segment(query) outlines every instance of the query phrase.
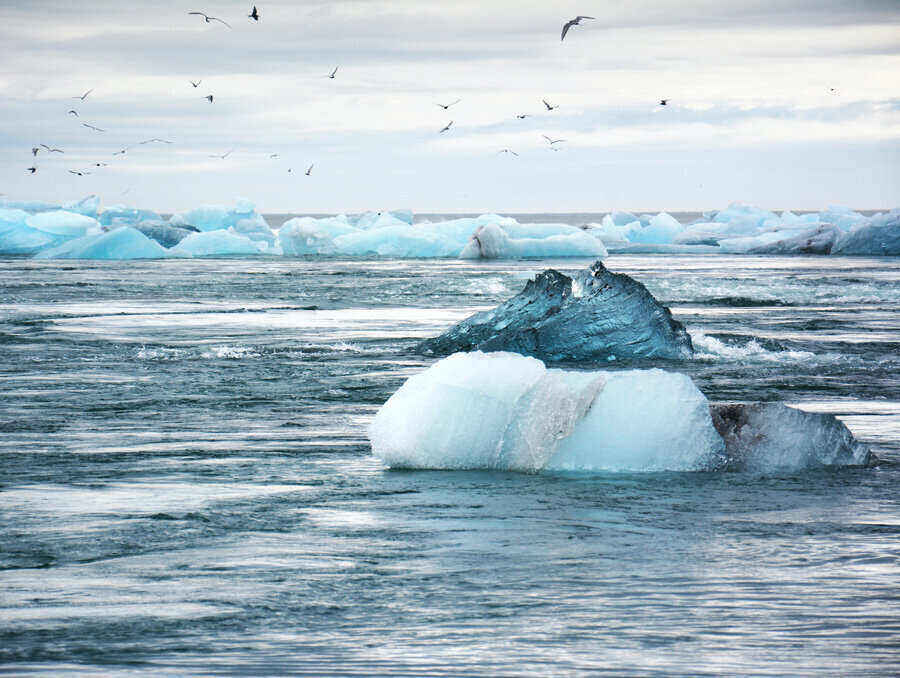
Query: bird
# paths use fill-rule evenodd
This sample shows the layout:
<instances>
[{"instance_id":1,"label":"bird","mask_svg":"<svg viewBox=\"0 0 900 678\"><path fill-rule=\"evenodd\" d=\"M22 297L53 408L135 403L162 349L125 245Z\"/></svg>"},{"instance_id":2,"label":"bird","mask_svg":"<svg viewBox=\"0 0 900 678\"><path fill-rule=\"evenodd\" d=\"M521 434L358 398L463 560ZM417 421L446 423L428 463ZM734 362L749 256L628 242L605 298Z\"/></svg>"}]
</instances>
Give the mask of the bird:
<instances>
[{"instance_id":1,"label":"bird","mask_svg":"<svg viewBox=\"0 0 900 678\"><path fill-rule=\"evenodd\" d=\"M195 88L199 87L199 86L202 82L202 80L195 81L191 80L189 80L190 84Z\"/></svg>"},{"instance_id":2,"label":"bird","mask_svg":"<svg viewBox=\"0 0 900 678\"><path fill-rule=\"evenodd\" d=\"M835 88L831 87L828 89L829 93L833 95L837 95L838 93L838 92Z\"/></svg>"},{"instance_id":3,"label":"bird","mask_svg":"<svg viewBox=\"0 0 900 678\"><path fill-rule=\"evenodd\" d=\"M73 109L69 109L71 110L67 111L67 114L72 115L76 116L74 117L79 117L77 111Z\"/></svg>"},{"instance_id":4,"label":"bird","mask_svg":"<svg viewBox=\"0 0 900 678\"><path fill-rule=\"evenodd\" d=\"M335 76L338 70L339 66L333 70L329 76L330 79L335 79Z\"/></svg>"},{"instance_id":5,"label":"bird","mask_svg":"<svg viewBox=\"0 0 900 678\"><path fill-rule=\"evenodd\" d=\"M452 125L454 121L452 119L448 124L439 131L439 133L442 133L449 130Z\"/></svg>"},{"instance_id":6,"label":"bird","mask_svg":"<svg viewBox=\"0 0 900 678\"><path fill-rule=\"evenodd\" d=\"M259 19L259 13L258 15L257 7L254 5L251 12L248 16L248 17L253 19L254 21L258 21Z\"/></svg>"},{"instance_id":7,"label":"bird","mask_svg":"<svg viewBox=\"0 0 900 678\"><path fill-rule=\"evenodd\" d=\"M509 149L503 149L498 152L498 153L502 154L503 153L508 153L518 157L518 153L515 152Z\"/></svg>"},{"instance_id":8,"label":"bird","mask_svg":"<svg viewBox=\"0 0 900 678\"><path fill-rule=\"evenodd\" d=\"M453 102L449 104L436 103L436 105L440 107L445 110L447 110L452 106L460 102L461 100L462 99L458 99Z\"/></svg>"},{"instance_id":9,"label":"bird","mask_svg":"<svg viewBox=\"0 0 900 678\"><path fill-rule=\"evenodd\" d=\"M25 171L29 171L32 174L36 173L37 169L37 167L36 166L32 166L26 169L28 170Z\"/></svg>"},{"instance_id":10,"label":"bird","mask_svg":"<svg viewBox=\"0 0 900 678\"><path fill-rule=\"evenodd\" d=\"M91 173L86 171L80 170L68 170L69 172L70 173L75 175L82 176L90 175Z\"/></svg>"},{"instance_id":11,"label":"bird","mask_svg":"<svg viewBox=\"0 0 900 678\"><path fill-rule=\"evenodd\" d=\"M40 150L40 148L39 147L32 147L31 151L33 155L35 157Z\"/></svg>"},{"instance_id":12,"label":"bird","mask_svg":"<svg viewBox=\"0 0 900 678\"><path fill-rule=\"evenodd\" d=\"M214 96L210 94L204 97L209 103L213 103L214 100Z\"/></svg>"},{"instance_id":13,"label":"bird","mask_svg":"<svg viewBox=\"0 0 900 678\"><path fill-rule=\"evenodd\" d=\"M551 111L559 107L558 105L552 105L548 103L546 99L542 99L542 101L548 111Z\"/></svg>"},{"instance_id":14,"label":"bird","mask_svg":"<svg viewBox=\"0 0 900 678\"><path fill-rule=\"evenodd\" d=\"M52 148L48 146L45 144L40 144L40 146L48 151L48 152L53 153L59 153L64 154L64 151L60 149L56 148Z\"/></svg>"},{"instance_id":15,"label":"bird","mask_svg":"<svg viewBox=\"0 0 900 678\"><path fill-rule=\"evenodd\" d=\"M529 117L529 115L527 114L518 114L516 117L521 120L522 119Z\"/></svg>"},{"instance_id":16,"label":"bird","mask_svg":"<svg viewBox=\"0 0 900 678\"><path fill-rule=\"evenodd\" d=\"M115 152L112 154L113 156L122 155L126 154L127 150L129 150L129 147L127 147Z\"/></svg>"},{"instance_id":17,"label":"bird","mask_svg":"<svg viewBox=\"0 0 900 678\"><path fill-rule=\"evenodd\" d=\"M547 140L550 145L553 146L554 144L566 141L565 139L550 139L552 138L546 135L542 135L543 138Z\"/></svg>"},{"instance_id":18,"label":"bird","mask_svg":"<svg viewBox=\"0 0 900 678\"><path fill-rule=\"evenodd\" d=\"M664 106L668 105L668 99L661 99L659 103L660 106Z\"/></svg>"},{"instance_id":19,"label":"bird","mask_svg":"<svg viewBox=\"0 0 900 678\"><path fill-rule=\"evenodd\" d=\"M232 149L222 155L211 155L208 157L213 158L224 159L228 157L233 151L235 149Z\"/></svg>"},{"instance_id":20,"label":"bird","mask_svg":"<svg viewBox=\"0 0 900 678\"><path fill-rule=\"evenodd\" d=\"M269 156L270 159L277 159L279 156L279 154L275 153L271 154Z\"/></svg>"},{"instance_id":21,"label":"bird","mask_svg":"<svg viewBox=\"0 0 900 678\"><path fill-rule=\"evenodd\" d=\"M311 164L307 169L305 173L306 176L310 176L313 168L315 164Z\"/></svg>"},{"instance_id":22,"label":"bird","mask_svg":"<svg viewBox=\"0 0 900 678\"><path fill-rule=\"evenodd\" d=\"M158 138L153 138L139 142L139 145L143 145L145 144L157 142L158 143L173 144L174 142Z\"/></svg>"},{"instance_id":23,"label":"bird","mask_svg":"<svg viewBox=\"0 0 900 678\"><path fill-rule=\"evenodd\" d=\"M92 89L86 91L83 95L79 96L73 97L71 98L79 99L83 101L87 98L87 96L94 90Z\"/></svg>"},{"instance_id":24,"label":"bird","mask_svg":"<svg viewBox=\"0 0 900 678\"><path fill-rule=\"evenodd\" d=\"M97 127L89 124L87 123L82 123L82 126L84 126L93 130L100 132L105 132L106 130Z\"/></svg>"},{"instance_id":25,"label":"bird","mask_svg":"<svg viewBox=\"0 0 900 678\"><path fill-rule=\"evenodd\" d=\"M288 168L287 173L292 173L292 168Z\"/></svg>"},{"instance_id":26,"label":"bird","mask_svg":"<svg viewBox=\"0 0 900 678\"><path fill-rule=\"evenodd\" d=\"M92 166L99 167L105 167L109 165L107 163L99 162L97 162L97 163L93 163Z\"/></svg>"},{"instance_id":27,"label":"bird","mask_svg":"<svg viewBox=\"0 0 900 678\"><path fill-rule=\"evenodd\" d=\"M563 26L561 34L561 41L563 41L566 35L570 28L574 26L579 25L581 21L585 19L590 19L594 21L595 17L579 15L575 18L565 23Z\"/></svg>"},{"instance_id":28,"label":"bird","mask_svg":"<svg viewBox=\"0 0 900 678\"><path fill-rule=\"evenodd\" d=\"M232 28L228 23L219 18L210 16L202 12L192 11L188 12L189 15L199 15L204 17L206 23L209 23L213 21L217 21L229 28Z\"/></svg>"}]
</instances>

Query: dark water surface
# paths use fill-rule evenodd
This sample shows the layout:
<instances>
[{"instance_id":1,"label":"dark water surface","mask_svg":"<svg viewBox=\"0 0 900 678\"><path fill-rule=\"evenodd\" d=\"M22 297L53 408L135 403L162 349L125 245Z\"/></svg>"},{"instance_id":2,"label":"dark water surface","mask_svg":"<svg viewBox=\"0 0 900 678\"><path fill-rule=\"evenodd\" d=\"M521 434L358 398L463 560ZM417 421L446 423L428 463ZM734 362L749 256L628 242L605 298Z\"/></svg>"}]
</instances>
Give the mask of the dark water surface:
<instances>
[{"instance_id":1,"label":"dark water surface","mask_svg":"<svg viewBox=\"0 0 900 678\"><path fill-rule=\"evenodd\" d=\"M0 673L55 675L648 675L896 675L900 670L900 268L898 259L706 256L610 256L607 266L638 278L689 327L699 356L688 363L662 365L689 373L712 401L784 400L805 409L836 414L886 462L876 468L779 474L614 474L583 476L388 471L371 456L364 431L374 412L405 379L431 362L409 352L410 344L518 291L529 277L550 265L567 271L589 261L507 262L249 259L94 262L0 259Z\"/></svg>"}]
</instances>

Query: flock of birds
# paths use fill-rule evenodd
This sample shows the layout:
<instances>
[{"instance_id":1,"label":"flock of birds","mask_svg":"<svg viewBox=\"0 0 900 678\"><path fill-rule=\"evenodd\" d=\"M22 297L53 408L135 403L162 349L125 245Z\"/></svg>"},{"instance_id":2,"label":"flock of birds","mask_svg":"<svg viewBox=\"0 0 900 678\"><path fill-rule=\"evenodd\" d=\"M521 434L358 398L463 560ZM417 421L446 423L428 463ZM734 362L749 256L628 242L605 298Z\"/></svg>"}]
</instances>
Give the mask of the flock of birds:
<instances>
[{"instance_id":1,"label":"flock of birds","mask_svg":"<svg viewBox=\"0 0 900 678\"><path fill-rule=\"evenodd\" d=\"M579 15L563 24L560 39L564 41L569 31L586 20L596 20L593 16ZM132 146L125 147L113 153L113 156L125 155L132 147L150 144L173 144L173 141L160 138L153 138L138 142ZM189 11L188 16L201 16L206 23L219 23L231 30L231 25L221 18L198 11ZM89 168L69 169L68 173L83 177L91 174L94 168L106 167L107 163L98 161L91 164ZM41 151L50 154L65 154L64 150L40 144L30 149L35 159ZM559 151L557 145L567 141L564 139L555 139L547 135L542 135L550 150ZM99 133L106 133L105 129L85 121L80 121L83 127ZM448 111L463 100L458 98L450 103L436 103L443 111ZM248 18L256 22L261 19L258 9L254 4ZM91 88L73 99L85 102L95 89ZM548 113L560 108L543 98L542 103ZM449 132L455 121L451 120L439 130L438 134ZM209 155L209 157L223 160L229 157L234 150L234 148L221 155ZM497 153L518 156L517 152L508 148L503 148ZM189 80L190 85L196 90L202 84L202 80ZM210 93L203 97L210 105L216 100L214 94ZM327 77L335 80L340 66L336 66ZM39 170L36 161L26 171L34 174ZM78 111L70 108L66 114L81 119ZM671 99L664 98L659 100L658 105L666 107ZM515 116L520 120L530 117L531 113L520 113ZM310 164L304 174L310 176L315 164ZM837 91L833 88L829 88L829 93L836 95ZM278 154L270 154L270 158L278 158ZM287 173L293 173L292 168L288 168Z\"/></svg>"}]
</instances>

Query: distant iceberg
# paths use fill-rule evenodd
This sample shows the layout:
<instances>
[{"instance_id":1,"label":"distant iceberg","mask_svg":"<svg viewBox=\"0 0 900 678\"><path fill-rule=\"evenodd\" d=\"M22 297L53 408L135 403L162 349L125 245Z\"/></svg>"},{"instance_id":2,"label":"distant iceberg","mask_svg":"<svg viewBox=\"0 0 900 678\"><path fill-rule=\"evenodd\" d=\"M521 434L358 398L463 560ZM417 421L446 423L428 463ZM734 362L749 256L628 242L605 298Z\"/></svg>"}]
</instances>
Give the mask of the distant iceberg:
<instances>
[{"instance_id":1,"label":"distant iceberg","mask_svg":"<svg viewBox=\"0 0 900 678\"><path fill-rule=\"evenodd\" d=\"M56 247L40 252L35 258L48 259L85 259L108 260L131 259L158 259L170 256L169 251L133 227L123 226L111 231L92 234L70 240Z\"/></svg>"}]
</instances>

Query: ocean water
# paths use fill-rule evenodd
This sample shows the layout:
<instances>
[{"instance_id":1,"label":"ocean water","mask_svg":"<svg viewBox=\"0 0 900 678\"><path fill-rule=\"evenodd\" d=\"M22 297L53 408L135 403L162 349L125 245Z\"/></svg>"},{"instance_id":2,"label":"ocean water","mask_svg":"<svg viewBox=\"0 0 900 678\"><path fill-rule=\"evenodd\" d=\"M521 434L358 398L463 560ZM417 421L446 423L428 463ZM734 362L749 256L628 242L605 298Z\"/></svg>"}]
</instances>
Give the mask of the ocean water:
<instances>
[{"instance_id":1,"label":"ocean water","mask_svg":"<svg viewBox=\"0 0 900 678\"><path fill-rule=\"evenodd\" d=\"M389 471L371 455L364 431L377 409L407 377L430 365L410 345L518 292L529 277L549 266L568 271L588 265L587 260L497 262L293 259L241 259L102 262L0 259L0 674L61 676L462 675L898 675L900 669L900 260L886 257L610 256L606 265L639 279L687 325L699 352L695 360L661 366L689 373L713 402L779 400L812 411L834 413L883 460L874 468L778 473L547 475Z\"/></svg>"}]
</instances>

